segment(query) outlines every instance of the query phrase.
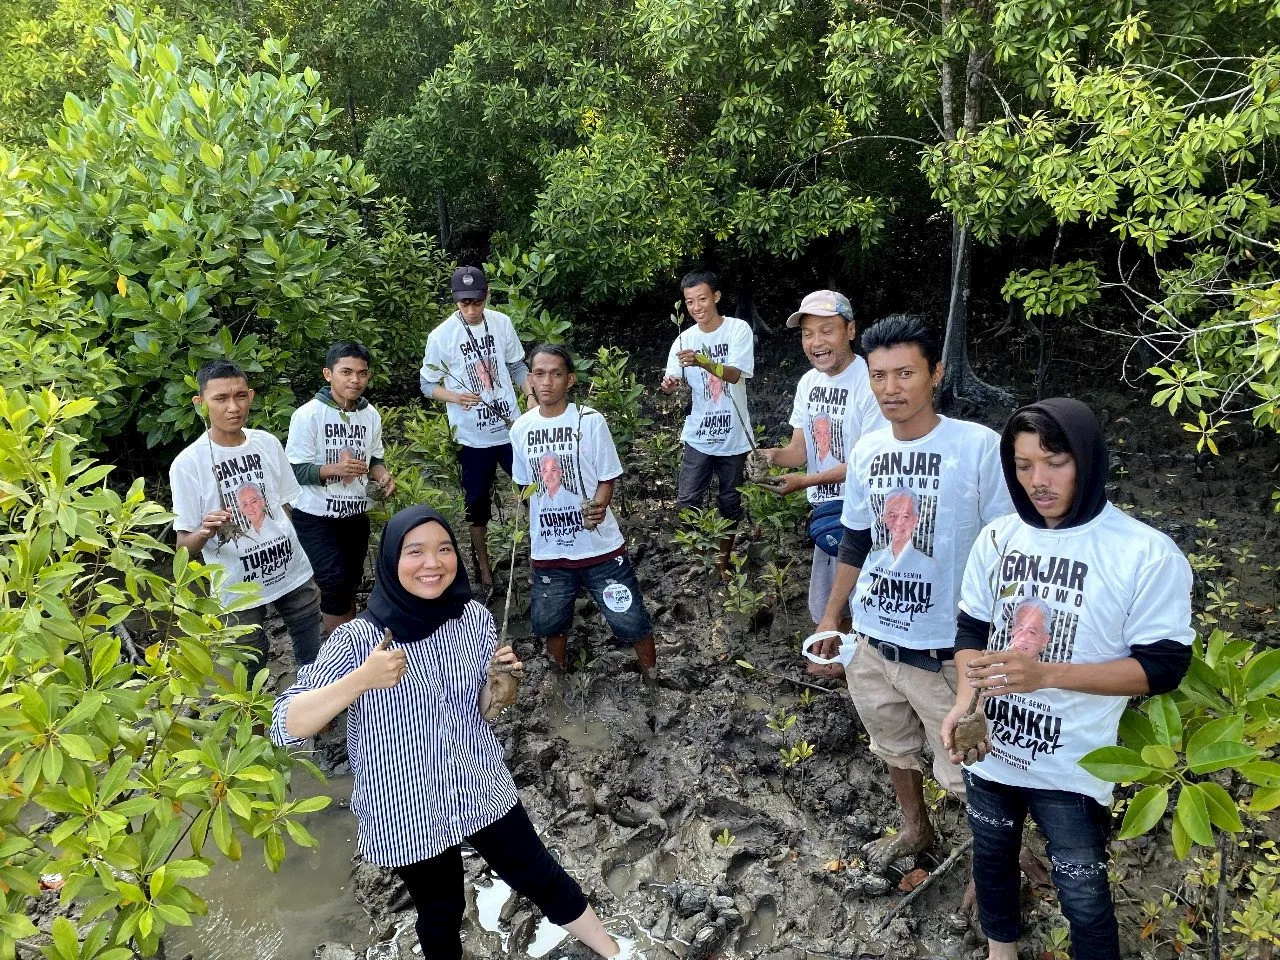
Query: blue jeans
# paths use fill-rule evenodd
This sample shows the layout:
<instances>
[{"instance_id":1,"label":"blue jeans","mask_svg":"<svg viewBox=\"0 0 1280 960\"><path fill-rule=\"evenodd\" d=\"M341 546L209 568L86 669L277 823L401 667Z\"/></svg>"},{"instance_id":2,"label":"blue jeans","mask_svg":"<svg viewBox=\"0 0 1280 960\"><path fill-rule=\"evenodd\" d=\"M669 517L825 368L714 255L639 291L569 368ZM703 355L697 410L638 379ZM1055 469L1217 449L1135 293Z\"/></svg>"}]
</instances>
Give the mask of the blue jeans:
<instances>
[{"instance_id":1,"label":"blue jeans","mask_svg":"<svg viewBox=\"0 0 1280 960\"><path fill-rule=\"evenodd\" d=\"M531 610L531 628L535 636L545 638L566 635L573 620L575 602L580 590L585 587L608 624L618 644L630 646L652 633L652 625L646 610L637 577L628 557L622 554L589 566L575 569L542 567L534 568Z\"/></svg>"},{"instance_id":2,"label":"blue jeans","mask_svg":"<svg viewBox=\"0 0 1280 960\"><path fill-rule=\"evenodd\" d=\"M989 939L1006 943L1017 942L1020 930L1020 875L1019 858L1024 822L1029 813L1045 837L1062 912L1069 923L1074 960L1117 960L1120 956L1117 924L1108 878L1108 839L1111 812L1089 796L1073 792L1016 787L994 782L965 770L966 807L973 838L973 871L982 930Z\"/></svg>"}]
</instances>

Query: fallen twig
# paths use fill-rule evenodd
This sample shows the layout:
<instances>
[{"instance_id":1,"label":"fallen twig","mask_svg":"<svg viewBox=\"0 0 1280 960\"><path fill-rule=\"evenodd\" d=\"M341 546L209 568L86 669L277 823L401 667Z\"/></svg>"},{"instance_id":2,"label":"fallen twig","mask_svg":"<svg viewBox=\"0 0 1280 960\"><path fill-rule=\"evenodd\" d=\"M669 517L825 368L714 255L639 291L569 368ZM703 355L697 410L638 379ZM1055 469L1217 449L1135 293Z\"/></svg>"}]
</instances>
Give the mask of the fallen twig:
<instances>
[{"instance_id":1,"label":"fallen twig","mask_svg":"<svg viewBox=\"0 0 1280 960\"><path fill-rule=\"evenodd\" d=\"M953 849L949 856L891 910L885 916L871 933L873 937L884 931L888 926L908 905L937 879L945 874L972 844L972 836Z\"/></svg>"},{"instance_id":2,"label":"fallen twig","mask_svg":"<svg viewBox=\"0 0 1280 960\"><path fill-rule=\"evenodd\" d=\"M752 665L753 671L776 679L786 681L806 688L826 694L836 692L830 688L824 687L809 683L775 671Z\"/></svg>"}]
</instances>

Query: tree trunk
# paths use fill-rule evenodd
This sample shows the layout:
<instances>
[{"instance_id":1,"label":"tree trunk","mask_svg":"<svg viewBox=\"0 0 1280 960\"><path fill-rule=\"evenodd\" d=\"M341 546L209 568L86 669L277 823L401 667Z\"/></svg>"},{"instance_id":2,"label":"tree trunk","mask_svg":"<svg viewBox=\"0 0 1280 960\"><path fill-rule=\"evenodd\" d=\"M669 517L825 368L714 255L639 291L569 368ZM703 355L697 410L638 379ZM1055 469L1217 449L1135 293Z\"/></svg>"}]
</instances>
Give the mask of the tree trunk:
<instances>
[{"instance_id":1,"label":"tree trunk","mask_svg":"<svg viewBox=\"0 0 1280 960\"><path fill-rule=\"evenodd\" d=\"M969 362L966 343L970 289L970 236L967 224L953 218L952 227L952 269L950 299L942 357L944 372L940 389L939 402L943 411L953 411L964 405L984 406L996 403L1009 403L1012 398L1009 394L986 383L976 375Z\"/></svg>"},{"instance_id":2,"label":"tree trunk","mask_svg":"<svg viewBox=\"0 0 1280 960\"><path fill-rule=\"evenodd\" d=\"M442 250L447 251L451 240L451 222L446 195L442 189L436 189L436 204L439 234L439 242Z\"/></svg>"},{"instance_id":3,"label":"tree trunk","mask_svg":"<svg viewBox=\"0 0 1280 960\"><path fill-rule=\"evenodd\" d=\"M739 273L735 289L735 305L736 315L750 325L754 333L759 337L760 330L772 336L777 332L761 317L755 304L752 284L746 271Z\"/></svg>"},{"instance_id":4,"label":"tree trunk","mask_svg":"<svg viewBox=\"0 0 1280 960\"><path fill-rule=\"evenodd\" d=\"M951 284L943 354L944 372L939 399L943 411L955 410L962 404L981 406L1010 401L1011 395L986 383L977 376L969 363L966 340L969 315L971 264L971 237L967 223L952 217ZM981 108L981 82L992 52L974 48L969 54L964 85L963 130L971 133L978 121ZM949 61L943 61L941 82L942 112L945 139L953 142L958 132L955 127L955 96L953 70ZM950 17L950 4L943 2L944 30Z\"/></svg>"}]
</instances>

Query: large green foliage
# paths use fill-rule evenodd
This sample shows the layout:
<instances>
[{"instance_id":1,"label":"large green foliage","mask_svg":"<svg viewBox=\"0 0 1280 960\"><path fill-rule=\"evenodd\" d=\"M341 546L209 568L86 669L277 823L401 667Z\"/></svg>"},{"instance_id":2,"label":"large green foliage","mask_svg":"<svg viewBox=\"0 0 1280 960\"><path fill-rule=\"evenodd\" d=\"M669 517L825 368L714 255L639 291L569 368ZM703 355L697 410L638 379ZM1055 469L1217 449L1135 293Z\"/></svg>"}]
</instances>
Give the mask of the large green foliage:
<instances>
[{"instance_id":1,"label":"large green foliage","mask_svg":"<svg viewBox=\"0 0 1280 960\"><path fill-rule=\"evenodd\" d=\"M1200 446L1215 449L1214 435L1232 413L1246 413L1259 425L1280 429L1280 285L1277 280L1280 207L1271 155L1280 131L1280 12L1273 3L1184 0L1116 13L1109 4L1078 4L1062 11L1056 32L1041 33L1035 90L1043 100L1008 103L995 119L925 153L925 169L940 201L971 223L978 237L993 241L1012 232L1038 233L1050 226L1103 228L1113 234L1115 246L1103 256L1019 271L1004 289L1033 315L1059 316L1095 299L1106 289L1119 289L1138 309L1141 336L1161 355L1159 403L1194 413L1186 428L1199 436ZM996 48L1005 60L1028 45L1014 41L1044 4L1022 0L996 5Z\"/></svg>"},{"instance_id":2,"label":"large green foliage","mask_svg":"<svg viewBox=\"0 0 1280 960\"><path fill-rule=\"evenodd\" d=\"M16 940L36 933L28 915L44 872L62 875L61 903L80 905L78 928L63 917L53 921L51 960L126 960L132 946L152 954L166 926L187 924L206 907L186 882L208 872L214 850L238 860L245 839L261 840L267 864L274 869L284 857L286 834L305 846L315 843L295 816L325 806L327 799L286 800L291 758L254 730L270 719L271 696L263 691L264 671L250 685L235 638L244 628L229 628L218 590L220 571L167 549L156 539L171 517L145 496L141 479L122 494L105 483L112 468L81 457L76 432L92 413L92 399L62 400L51 390L26 394L0 385L0 747L0 957L13 958Z\"/></svg>"},{"instance_id":3,"label":"large green foliage","mask_svg":"<svg viewBox=\"0 0 1280 960\"><path fill-rule=\"evenodd\" d=\"M0 185L0 207L10 215L9 235L21 237L21 270L0 278L0 309L70 341L104 347L117 363L125 401L103 409L100 431L109 434L135 423L155 445L199 429L189 398L198 365L217 356L231 358L256 374L264 425L281 429L298 393L310 393L328 340L344 335L372 340L391 364L407 364L440 312L428 288L439 284L447 268L430 239L408 228L403 209L388 201L371 217L362 209L376 187L359 163L324 147L336 115L318 93L319 76L272 40L261 48L262 70L249 74L228 63L226 51L198 36L194 64L150 24L119 8L106 34L111 61L108 87L95 103L67 94L62 119L47 147L19 164L8 158ZM29 286L58 284L57 308L75 322L43 322L31 313Z\"/></svg>"},{"instance_id":4,"label":"large green foliage","mask_svg":"<svg viewBox=\"0 0 1280 960\"><path fill-rule=\"evenodd\" d=\"M714 245L727 257L768 254L794 259L814 239L860 229L867 239L880 227L880 206L819 154L842 135L842 120L827 104L818 65L828 9L791 0L650 0L640 3L565 1L536 5L501 1L468 3L437 14L455 24L458 42L447 63L425 80L411 111L376 125L365 153L384 180L428 210L440 200L452 213L453 227L472 219L557 255L561 279L594 298L642 291ZM808 160L811 175L802 183L781 175L790 165Z\"/></svg>"}]
</instances>

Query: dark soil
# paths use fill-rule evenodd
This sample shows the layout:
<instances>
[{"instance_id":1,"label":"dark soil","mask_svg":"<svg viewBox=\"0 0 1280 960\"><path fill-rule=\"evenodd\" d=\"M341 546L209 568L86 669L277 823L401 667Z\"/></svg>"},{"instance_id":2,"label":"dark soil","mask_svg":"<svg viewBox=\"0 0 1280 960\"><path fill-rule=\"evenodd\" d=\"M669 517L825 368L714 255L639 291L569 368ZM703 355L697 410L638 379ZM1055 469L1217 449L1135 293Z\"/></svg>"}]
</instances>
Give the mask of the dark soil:
<instances>
[{"instance_id":1,"label":"dark soil","mask_svg":"<svg viewBox=\"0 0 1280 960\"><path fill-rule=\"evenodd\" d=\"M673 479L631 462L623 490L629 509L623 524L657 628L662 680L657 689L644 686L629 650L615 648L589 600L581 600L569 658L582 657L566 677L554 675L521 616L511 633L528 672L518 700L497 725L524 802L548 845L580 882L611 928L638 937L638 954L649 958L734 956L776 958L986 955L975 933L952 929L945 916L957 908L967 873L966 856L886 926L882 922L904 895L898 883L917 868L932 872L968 834L960 806L932 790L938 846L876 878L862 870L860 846L898 826L898 811L883 766L872 756L843 684L805 676L798 641L811 631L805 604L810 548L797 527L778 543L740 542L754 571L766 560L795 561L783 601L747 617L723 614L724 587L686 577L687 566L674 547ZM1239 605L1228 627L1249 636L1275 635L1276 580L1235 549L1247 547L1264 562L1275 556L1280 525L1270 506L1280 455L1278 439L1243 429L1225 440L1220 457L1196 455L1188 435L1137 391L1089 386L1082 376L1075 392L1099 410L1112 452L1112 501L1171 535L1186 552L1218 553L1224 565L1207 579L1227 583ZM1173 862L1166 834L1151 841L1115 845L1113 867L1125 954L1152 951L1155 938L1140 941L1140 904L1180 885L1188 870ZM405 958L414 944L411 907L397 881L370 865L356 868L356 894L373 917L374 941L395 938ZM759 366L752 388L752 415L774 441L785 436L793 385L806 367L795 344ZM1026 889L1024 944L1033 956L1046 949L1052 929L1065 928L1051 891ZM536 909L514 898L505 907L512 956L520 956L535 927ZM472 908L466 926L469 957L503 957L501 937L479 928ZM813 756L787 769L779 751L804 740L813 747ZM526 571L517 569L518 609L527 609ZM796 720L784 731L767 725L783 709ZM654 411L655 429L673 429L670 410ZM647 355L636 359L636 370L653 371L661 360ZM468 873L481 879L485 865L472 857ZM997 427L1008 409L979 418Z\"/></svg>"}]
</instances>

